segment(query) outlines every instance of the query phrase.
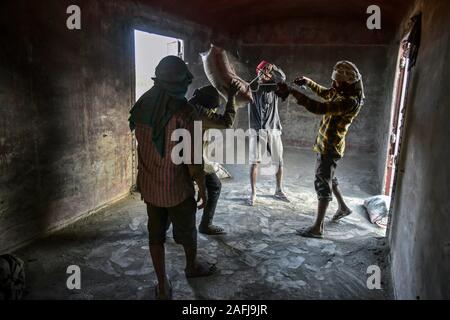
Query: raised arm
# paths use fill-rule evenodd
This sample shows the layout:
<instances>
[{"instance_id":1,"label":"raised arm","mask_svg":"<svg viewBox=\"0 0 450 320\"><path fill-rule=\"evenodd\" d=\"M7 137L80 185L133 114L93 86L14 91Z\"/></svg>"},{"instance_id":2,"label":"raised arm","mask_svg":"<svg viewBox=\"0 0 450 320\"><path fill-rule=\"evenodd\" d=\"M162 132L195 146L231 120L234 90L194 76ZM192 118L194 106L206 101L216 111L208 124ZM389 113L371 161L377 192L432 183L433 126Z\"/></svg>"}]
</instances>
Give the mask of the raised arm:
<instances>
[{"instance_id":1,"label":"raised arm","mask_svg":"<svg viewBox=\"0 0 450 320\"><path fill-rule=\"evenodd\" d=\"M309 111L315 114L321 115L325 114L340 115L346 113L351 110L358 106L358 102L356 98L352 97L339 97L330 101L320 102L310 98L302 93L294 89L291 89L290 92L296 99L298 104L303 106Z\"/></svg>"},{"instance_id":2,"label":"raised arm","mask_svg":"<svg viewBox=\"0 0 450 320\"><path fill-rule=\"evenodd\" d=\"M228 98L224 114L222 115L218 114L211 110L204 108L199 108L198 113L204 129L209 129L213 128L220 129L224 129L231 128L234 123L236 113L235 104L235 97L241 86L236 82L232 80L228 94Z\"/></svg>"},{"instance_id":3,"label":"raised arm","mask_svg":"<svg viewBox=\"0 0 450 320\"><path fill-rule=\"evenodd\" d=\"M332 96L334 92L335 91L331 88L327 88L323 86L322 86L310 79L302 76L297 78L294 81L294 83L300 86L306 85L307 86L318 96L324 99L325 100L330 100Z\"/></svg>"}]
</instances>

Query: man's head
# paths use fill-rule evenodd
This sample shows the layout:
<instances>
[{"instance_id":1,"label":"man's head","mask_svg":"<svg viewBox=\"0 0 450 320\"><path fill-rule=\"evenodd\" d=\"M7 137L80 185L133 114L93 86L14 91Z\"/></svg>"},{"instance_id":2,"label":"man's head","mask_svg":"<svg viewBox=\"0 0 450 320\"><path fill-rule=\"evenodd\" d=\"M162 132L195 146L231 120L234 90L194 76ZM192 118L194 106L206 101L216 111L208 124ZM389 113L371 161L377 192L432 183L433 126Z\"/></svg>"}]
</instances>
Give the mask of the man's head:
<instances>
[{"instance_id":1,"label":"man's head","mask_svg":"<svg viewBox=\"0 0 450 320\"><path fill-rule=\"evenodd\" d=\"M156 83L160 85L172 96L180 98L185 96L187 92L188 87L192 82L193 76L187 67L183 60L176 56L167 56L160 61L155 70L155 77L153 79Z\"/></svg>"},{"instance_id":2,"label":"man's head","mask_svg":"<svg viewBox=\"0 0 450 320\"><path fill-rule=\"evenodd\" d=\"M350 89L361 90L363 93L362 77L356 65L351 62L347 61L340 61L336 63L333 69L332 77L333 83L333 87L342 91L352 90Z\"/></svg>"},{"instance_id":3,"label":"man's head","mask_svg":"<svg viewBox=\"0 0 450 320\"><path fill-rule=\"evenodd\" d=\"M193 96L190 101L208 109L215 109L219 107L220 103L220 96L218 91L212 85L208 85L197 89L194 91Z\"/></svg>"},{"instance_id":4,"label":"man's head","mask_svg":"<svg viewBox=\"0 0 450 320\"><path fill-rule=\"evenodd\" d=\"M272 76L273 64L270 63L264 60L260 62L256 68L256 71L257 75L261 75L261 78L260 78L263 82L267 82L272 81Z\"/></svg>"}]
</instances>

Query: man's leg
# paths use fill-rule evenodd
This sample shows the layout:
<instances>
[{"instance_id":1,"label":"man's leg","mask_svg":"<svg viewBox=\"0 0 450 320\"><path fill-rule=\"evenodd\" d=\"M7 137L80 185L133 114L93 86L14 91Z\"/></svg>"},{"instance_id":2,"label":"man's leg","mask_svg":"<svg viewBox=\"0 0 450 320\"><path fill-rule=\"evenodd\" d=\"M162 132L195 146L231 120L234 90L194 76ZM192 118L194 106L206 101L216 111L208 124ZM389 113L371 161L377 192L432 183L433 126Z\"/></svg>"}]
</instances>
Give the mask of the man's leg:
<instances>
[{"instance_id":1,"label":"man's leg","mask_svg":"<svg viewBox=\"0 0 450 320\"><path fill-rule=\"evenodd\" d=\"M332 181L332 190L338 202L338 209L332 219L333 221L337 221L351 214L352 210L348 207L344 201L342 194L339 187L338 181L336 177L334 177Z\"/></svg>"},{"instance_id":2,"label":"man's leg","mask_svg":"<svg viewBox=\"0 0 450 320\"><path fill-rule=\"evenodd\" d=\"M168 299L170 294L169 291L169 281L166 274L165 263L165 249L164 245L165 239L165 233L168 215L166 209L152 206L147 203L148 223L149 241L150 253L153 265L157 278L158 294L157 298L162 299Z\"/></svg>"},{"instance_id":3,"label":"man's leg","mask_svg":"<svg viewBox=\"0 0 450 320\"><path fill-rule=\"evenodd\" d=\"M249 158L251 166L250 167L250 175L251 193L248 200L248 205L253 206L256 200L256 187L257 175L260 159L260 140L258 135L251 135L249 138Z\"/></svg>"},{"instance_id":4,"label":"man's leg","mask_svg":"<svg viewBox=\"0 0 450 320\"><path fill-rule=\"evenodd\" d=\"M215 173L205 174L205 183L208 195L208 201L206 207L204 208L200 226L199 227L199 232L204 234L213 235L223 234L225 233L224 229L218 226L213 225L212 223L216 208L220 195L222 185L220 179Z\"/></svg>"},{"instance_id":5,"label":"man's leg","mask_svg":"<svg viewBox=\"0 0 450 320\"><path fill-rule=\"evenodd\" d=\"M276 175L276 193L282 192L282 188L283 170L283 166L280 164L278 167L278 169Z\"/></svg>"},{"instance_id":6,"label":"man's leg","mask_svg":"<svg viewBox=\"0 0 450 320\"><path fill-rule=\"evenodd\" d=\"M185 272L187 277L200 277L212 275L216 270L216 266L205 262L200 263L197 258L197 233L195 217L197 208L197 204L194 198L188 198L179 205L172 208L168 208L173 227L173 236L176 243L182 245L184 249L186 258L186 263Z\"/></svg>"},{"instance_id":7,"label":"man's leg","mask_svg":"<svg viewBox=\"0 0 450 320\"><path fill-rule=\"evenodd\" d=\"M255 164L251 164L250 171L250 176L251 190L251 194L249 200L249 205L253 206L256 200L256 183L257 179L258 163L253 163Z\"/></svg>"},{"instance_id":8,"label":"man's leg","mask_svg":"<svg viewBox=\"0 0 450 320\"><path fill-rule=\"evenodd\" d=\"M275 198L285 201L289 202L289 201L283 189L283 147L281 137L281 133L269 134L270 150L272 161L275 165L278 165L276 176L276 185Z\"/></svg>"},{"instance_id":9,"label":"man's leg","mask_svg":"<svg viewBox=\"0 0 450 320\"><path fill-rule=\"evenodd\" d=\"M315 223L311 227L298 231L299 235L307 237L314 237L319 238L323 237L324 227L324 221L329 203L332 199L332 180L334 176L334 172L336 167L336 161L330 156L318 154L316 164L316 172L314 184L318 199L317 214Z\"/></svg>"}]
</instances>

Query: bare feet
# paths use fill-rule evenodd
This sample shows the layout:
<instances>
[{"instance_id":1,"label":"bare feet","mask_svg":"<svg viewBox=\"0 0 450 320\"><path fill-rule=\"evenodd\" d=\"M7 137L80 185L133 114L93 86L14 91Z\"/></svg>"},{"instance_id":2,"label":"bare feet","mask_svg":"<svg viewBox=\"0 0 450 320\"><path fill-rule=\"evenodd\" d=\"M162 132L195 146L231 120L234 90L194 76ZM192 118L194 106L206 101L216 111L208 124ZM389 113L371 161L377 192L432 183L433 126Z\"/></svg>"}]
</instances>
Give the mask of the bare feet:
<instances>
[{"instance_id":1,"label":"bare feet","mask_svg":"<svg viewBox=\"0 0 450 320\"><path fill-rule=\"evenodd\" d=\"M159 284L156 284L155 289L155 299L158 300L172 300L173 296L173 293L172 284L169 279L166 279L165 285L162 289Z\"/></svg>"},{"instance_id":2,"label":"bare feet","mask_svg":"<svg viewBox=\"0 0 450 320\"><path fill-rule=\"evenodd\" d=\"M217 271L217 268L215 264L213 264L206 262L197 262L193 268L189 269L185 269L185 274L187 278L191 278L204 277L212 275Z\"/></svg>"}]
</instances>

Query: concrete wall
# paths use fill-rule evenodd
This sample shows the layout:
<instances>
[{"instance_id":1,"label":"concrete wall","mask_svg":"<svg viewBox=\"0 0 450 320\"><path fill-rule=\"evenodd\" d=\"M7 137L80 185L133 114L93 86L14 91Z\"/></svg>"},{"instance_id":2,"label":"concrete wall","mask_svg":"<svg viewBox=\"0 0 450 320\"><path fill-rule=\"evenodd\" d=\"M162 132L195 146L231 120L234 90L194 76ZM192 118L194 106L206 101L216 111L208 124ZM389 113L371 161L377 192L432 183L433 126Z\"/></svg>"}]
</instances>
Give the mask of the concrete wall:
<instances>
[{"instance_id":1,"label":"concrete wall","mask_svg":"<svg viewBox=\"0 0 450 320\"><path fill-rule=\"evenodd\" d=\"M132 140L127 121L129 109L134 101L134 54L133 29L158 32L190 40L186 43L186 58L196 78L195 86L206 83L198 53L209 48L210 37L224 41L206 28L175 18L137 2L105 1L75 1L82 9L82 30L70 32L66 27L66 9L73 1L46 1L44 6L40 2L19 0L2 4L0 27L1 32L0 89L0 253L14 248L78 218L105 204L127 194L132 184Z\"/></svg>"},{"instance_id":2,"label":"concrete wall","mask_svg":"<svg viewBox=\"0 0 450 320\"><path fill-rule=\"evenodd\" d=\"M388 121L383 117L385 108L389 103L387 98L392 87L388 70L388 56L391 42L394 33L388 28L377 31L371 31L366 28L365 20L357 21L348 21L344 24L339 20L328 19L320 20L311 20L293 21L267 26L262 25L252 27L243 33L240 50L243 61L247 63L250 69L254 70L255 65L262 59L272 61L283 69L290 81L299 75L305 75L326 86L331 85L331 76L332 68L338 60L351 60L359 67L364 79L366 97L366 103L359 116L352 125L347 140L347 152L354 152L362 151L377 154L381 145L380 123ZM280 105L280 112L283 128L283 139L286 144L298 146L311 147L315 140L320 120L320 117L307 112L303 107L297 105L294 99L290 98L287 102ZM244 126L247 119L245 114L241 114L240 125Z\"/></svg>"},{"instance_id":3,"label":"concrete wall","mask_svg":"<svg viewBox=\"0 0 450 320\"><path fill-rule=\"evenodd\" d=\"M413 70L408 100L404 138L401 153L396 194L394 201L392 227L390 234L390 239L392 262L392 270L396 297L402 299L450 299L450 285L449 281L450 267L450 204L449 200L450 190L449 186L450 174L450 150L448 146L450 110L448 91L450 60L450 2L445 0L416 1L416 6L408 18L421 10L423 14L422 45L420 49L417 65Z\"/></svg>"}]
</instances>

